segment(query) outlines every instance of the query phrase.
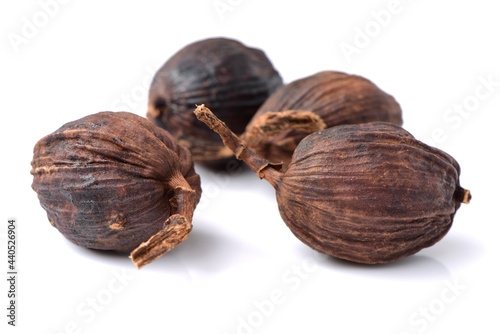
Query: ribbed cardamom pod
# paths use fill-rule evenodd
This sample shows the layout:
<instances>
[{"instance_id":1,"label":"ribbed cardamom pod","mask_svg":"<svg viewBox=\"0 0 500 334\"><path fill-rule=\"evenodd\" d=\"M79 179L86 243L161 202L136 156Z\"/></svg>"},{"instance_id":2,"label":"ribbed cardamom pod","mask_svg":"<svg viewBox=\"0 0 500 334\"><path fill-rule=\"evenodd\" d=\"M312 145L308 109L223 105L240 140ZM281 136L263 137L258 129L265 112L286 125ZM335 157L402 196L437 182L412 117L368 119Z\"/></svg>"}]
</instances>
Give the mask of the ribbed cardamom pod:
<instances>
[{"instance_id":1,"label":"ribbed cardamom pod","mask_svg":"<svg viewBox=\"0 0 500 334\"><path fill-rule=\"evenodd\" d=\"M224 118L237 133L242 133L250 120L261 105L282 83L281 77L263 51L246 46L235 40L224 38L210 38L187 45L170 58L156 73L150 88L147 117L157 125L169 131L179 143L189 148L194 160L216 168L224 167L227 158L233 158L233 154L223 145L218 136L197 121L192 112L196 104L209 103L217 108L218 115Z\"/></svg>"},{"instance_id":2,"label":"ribbed cardamom pod","mask_svg":"<svg viewBox=\"0 0 500 334\"><path fill-rule=\"evenodd\" d=\"M288 169L283 173L278 171L279 167L256 154L222 122L203 106L199 106L195 112L198 118L219 134L227 146L262 178L270 182L276 190L276 196L281 216L295 236L315 250L340 258L361 263L384 263L408 256L439 241L450 229L456 212L462 203L469 203L471 196L469 191L462 188L459 181L460 167L450 155L417 140L409 133L397 125L383 122L338 126L313 133L302 140L295 151Z\"/></svg>"},{"instance_id":3,"label":"ribbed cardamom pod","mask_svg":"<svg viewBox=\"0 0 500 334\"><path fill-rule=\"evenodd\" d=\"M325 128L347 124L355 124L380 121L393 123L397 125L402 125L402 114L400 106L392 96L386 93L369 80L360 76L332 71L324 71L289 83L281 87L269 97L259 109L246 128L244 138L247 143L256 153L273 162L283 162L284 169L290 162L294 149L301 140L309 134L318 130L317 121L313 120L312 125L308 125L308 120L303 120L298 128L297 121L287 119L289 115L280 115L284 113L291 113L296 110L313 112L323 122ZM281 131L276 131L274 127L269 127L269 121L276 123L275 119L279 114L282 119ZM272 113L271 119L267 113Z\"/></svg>"},{"instance_id":4,"label":"ribbed cardamom pod","mask_svg":"<svg viewBox=\"0 0 500 334\"><path fill-rule=\"evenodd\" d=\"M193 211L201 196L200 179L195 172L189 151L176 143L173 137L166 131L157 127L145 118L126 112L100 112L66 124L54 132L39 140L35 146L31 173L34 177L32 187L37 193L42 207L46 210L50 223L72 242L83 247L129 253L134 263L139 268L159 257L183 241L190 234Z\"/></svg>"}]
</instances>

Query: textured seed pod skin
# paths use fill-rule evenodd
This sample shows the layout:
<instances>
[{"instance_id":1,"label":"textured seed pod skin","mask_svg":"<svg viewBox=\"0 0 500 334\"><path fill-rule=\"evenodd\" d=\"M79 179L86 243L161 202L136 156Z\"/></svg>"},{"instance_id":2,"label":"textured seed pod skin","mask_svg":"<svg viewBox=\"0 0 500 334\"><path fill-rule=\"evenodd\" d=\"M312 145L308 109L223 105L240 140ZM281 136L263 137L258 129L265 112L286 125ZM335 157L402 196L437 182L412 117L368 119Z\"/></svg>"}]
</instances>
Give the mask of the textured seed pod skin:
<instances>
[{"instance_id":1,"label":"textured seed pod skin","mask_svg":"<svg viewBox=\"0 0 500 334\"><path fill-rule=\"evenodd\" d=\"M303 110L310 111L321 117L327 128L345 124L357 124L371 122L390 122L398 125L402 125L402 114L401 107L393 97L383 91L368 79L355 75L332 71L325 71L294 81L283 86L270 96L260 108L247 126L246 133L252 133L253 138L245 138L252 149L265 158L274 162L283 161L286 168L294 151L280 143L299 142L310 133L298 132L293 132L277 134L267 134L262 124L262 118L269 112L285 112L289 110ZM255 135L255 131L260 131L262 135ZM286 142L282 137L290 137Z\"/></svg>"},{"instance_id":2,"label":"textured seed pod skin","mask_svg":"<svg viewBox=\"0 0 500 334\"><path fill-rule=\"evenodd\" d=\"M316 114L310 111L294 110L288 110L286 111L272 112L270 111L265 113L254 121L247 129L242 136L246 142L257 154L275 162L283 162L282 169L286 169L297 146L303 138L312 133L322 130L326 128L324 121Z\"/></svg>"},{"instance_id":3,"label":"textured seed pod skin","mask_svg":"<svg viewBox=\"0 0 500 334\"><path fill-rule=\"evenodd\" d=\"M261 178L265 178L276 190L276 196L281 216L295 236L307 245L320 252L351 261L370 264L390 262L412 254L439 241L449 230L456 212L462 203L469 203L471 198L470 191L462 188L459 181L460 167L452 157L444 152L420 142L398 125L382 122L338 126L313 133L300 142L295 151L288 169L280 173L280 164L273 163L261 157L248 147L245 141L237 136L205 106L201 105L194 112L198 119L220 135L225 144Z\"/></svg>"},{"instance_id":4,"label":"textured seed pod skin","mask_svg":"<svg viewBox=\"0 0 500 334\"><path fill-rule=\"evenodd\" d=\"M173 56L159 69L154 78L150 90L147 117L158 126L167 130L183 145L189 148L195 161L208 163L231 157L232 153L224 147L219 137L195 119L193 111L197 104L208 103L216 108L217 114L225 119L235 132L242 133L250 120L261 105L282 83L282 79L262 50L248 47L235 40L223 38L212 38L193 43L185 47Z\"/></svg>"},{"instance_id":5,"label":"textured seed pod skin","mask_svg":"<svg viewBox=\"0 0 500 334\"><path fill-rule=\"evenodd\" d=\"M193 211L201 195L200 180L194 169L189 151L176 143L173 137L166 131L157 127L145 118L127 112L100 112L66 124L51 134L41 139L35 146L31 172L34 177L32 187L37 193L42 207L46 210L49 220L63 235L74 243L88 248L129 253L164 228L173 214L182 214L190 223Z\"/></svg>"},{"instance_id":6,"label":"textured seed pod skin","mask_svg":"<svg viewBox=\"0 0 500 334\"><path fill-rule=\"evenodd\" d=\"M461 203L470 201L470 193L459 186L460 167L452 157L438 149L425 145L399 126L387 123L376 122L359 125L346 125L328 129L309 135L298 145L289 168L277 183L277 198L281 215L291 230L300 240L317 251L359 263L380 263L389 262L412 254L439 241L450 229L455 214Z\"/></svg>"}]
</instances>

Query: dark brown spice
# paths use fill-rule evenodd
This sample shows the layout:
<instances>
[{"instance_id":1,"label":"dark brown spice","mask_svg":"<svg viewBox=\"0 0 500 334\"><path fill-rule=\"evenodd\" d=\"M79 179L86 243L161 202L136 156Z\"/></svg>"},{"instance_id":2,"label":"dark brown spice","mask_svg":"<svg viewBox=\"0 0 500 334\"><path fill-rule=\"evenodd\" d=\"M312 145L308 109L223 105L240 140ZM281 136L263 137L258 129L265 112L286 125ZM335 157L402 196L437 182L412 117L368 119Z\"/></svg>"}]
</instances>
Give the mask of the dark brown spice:
<instances>
[{"instance_id":1,"label":"dark brown spice","mask_svg":"<svg viewBox=\"0 0 500 334\"><path fill-rule=\"evenodd\" d=\"M159 69L154 78L150 90L147 117L157 125L169 131L179 143L189 148L194 160L215 167L224 166L227 158L234 156L221 142L218 136L197 121L192 112L195 105L205 102L217 108L218 115L224 118L237 133L242 133L249 121L267 97L282 85L282 79L262 50L248 47L235 40L224 38L212 38L199 41L186 46L174 55Z\"/></svg>"},{"instance_id":2,"label":"dark brown spice","mask_svg":"<svg viewBox=\"0 0 500 334\"><path fill-rule=\"evenodd\" d=\"M469 191L459 185L460 166L450 155L417 140L398 125L382 122L338 126L313 133L300 142L285 173L279 172L279 164L274 164L255 153L207 108L202 105L195 110L196 116L221 136L226 146L251 167L260 178L265 178L275 188L280 214L293 233L308 246L320 252L351 261L368 264L389 262L413 254L438 242L450 229L455 213L462 203L469 203L471 196Z\"/></svg>"},{"instance_id":3,"label":"dark brown spice","mask_svg":"<svg viewBox=\"0 0 500 334\"><path fill-rule=\"evenodd\" d=\"M32 187L37 192L42 207L46 210L50 223L75 244L88 248L130 253L133 262L139 268L159 257L183 241L190 234L193 211L201 196L200 179L194 170L193 163L189 151L176 143L173 137L166 131L157 127L145 118L126 112L100 112L64 125L53 133L43 138L35 145L31 173L34 177Z\"/></svg>"},{"instance_id":4,"label":"dark brown spice","mask_svg":"<svg viewBox=\"0 0 500 334\"><path fill-rule=\"evenodd\" d=\"M259 109L247 126L244 137L248 144L256 153L273 162L284 162L284 169L290 162L294 149L300 141L310 133L317 131L314 126L298 131L293 129L293 123L284 124L281 131L266 132L268 118L266 114L270 112L277 113L293 110L302 110L309 111L317 115L325 124L326 128L347 124L355 124L379 121L393 123L397 125L402 125L402 114L400 106L393 97L383 91L368 79L355 75L332 71L325 71L294 81L283 86L270 96ZM283 145L284 142L297 144L293 145Z\"/></svg>"}]
</instances>

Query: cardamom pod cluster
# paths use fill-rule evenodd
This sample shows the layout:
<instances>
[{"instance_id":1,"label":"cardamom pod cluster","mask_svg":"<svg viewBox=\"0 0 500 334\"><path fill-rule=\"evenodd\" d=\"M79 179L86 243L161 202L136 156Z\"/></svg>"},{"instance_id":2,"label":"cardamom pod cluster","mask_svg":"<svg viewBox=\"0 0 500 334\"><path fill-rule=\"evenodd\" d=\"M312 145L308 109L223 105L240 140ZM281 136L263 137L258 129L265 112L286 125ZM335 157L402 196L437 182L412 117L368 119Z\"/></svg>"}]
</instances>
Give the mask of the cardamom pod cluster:
<instances>
[{"instance_id":1,"label":"cardamom pod cluster","mask_svg":"<svg viewBox=\"0 0 500 334\"><path fill-rule=\"evenodd\" d=\"M227 158L232 158L233 154L223 146L218 136L199 123L192 112L197 104L208 103L216 109L219 116L224 118L237 133L242 133L250 120L261 105L282 83L281 77L262 50L248 47L235 40L224 38L212 38L199 41L186 46L170 58L156 73L150 88L147 117L158 126L169 131L179 143L189 148L195 161L214 167L224 166Z\"/></svg>"},{"instance_id":2,"label":"cardamom pod cluster","mask_svg":"<svg viewBox=\"0 0 500 334\"><path fill-rule=\"evenodd\" d=\"M467 203L471 200L470 192L462 188L459 181L460 166L451 156L440 150L429 146L417 140L408 132L396 124L381 122L337 126L313 133L302 140L296 148L288 168L284 173L278 171L280 166L261 157L254 152L205 106L199 106L195 112L198 118L220 135L226 145L235 152L236 157L247 163L261 178L265 178L274 187L281 216L294 235L308 246L320 252L351 261L370 264L390 262L413 254L438 242L450 229L456 212L462 203Z\"/></svg>"},{"instance_id":3,"label":"cardamom pod cluster","mask_svg":"<svg viewBox=\"0 0 500 334\"><path fill-rule=\"evenodd\" d=\"M355 124L380 121L392 123L398 125L402 125L402 114L400 106L392 96L386 93L369 80L360 76L332 71L324 71L289 83L281 87L267 99L254 116L248 125L243 137L249 146L257 153L265 158L274 162L283 162L286 168L298 143L309 134L319 130L317 119L297 121L293 115L293 111L303 112L308 111L316 115L324 124L324 129L345 124ZM277 117L281 118L281 127L279 132L272 124Z\"/></svg>"},{"instance_id":4,"label":"cardamom pod cluster","mask_svg":"<svg viewBox=\"0 0 500 334\"><path fill-rule=\"evenodd\" d=\"M140 268L158 258L185 240L191 232L193 213L201 197L200 178L194 169L194 161L216 169L225 168L233 156L245 162L260 178L264 178L274 187L281 217L296 237L314 250L340 258L361 263L385 263L408 256L436 243L449 231L456 213L462 203L469 203L472 194L460 185L460 167L453 157L416 139L402 127L401 107L395 99L365 78L340 72L324 71L283 85L282 78L262 51L227 38L212 38L189 44L171 57L157 72L150 87L147 119L127 112L100 112L66 124L36 143L32 163L33 187L52 225L73 243L87 248L129 253L134 264ZM206 103L216 111L216 116L201 103Z\"/></svg>"},{"instance_id":5,"label":"cardamom pod cluster","mask_svg":"<svg viewBox=\"0 0 500 334\"><path fill-rule=\"evenodd\" d=\"M34 177L32 187L37 193L42 207L46 210L50 223L75 244L92 249L111 250L124 253L131 253L132 260L139 268L159 257L183 241L190 234L193 211L201 196L200 178L195 172L189 151L176 143L173 137L166 131L157 127L145 118L126 112L100 112L66 124L54 132L39 140L35 146L31 173Z\"/></svg>"}]
</instances>

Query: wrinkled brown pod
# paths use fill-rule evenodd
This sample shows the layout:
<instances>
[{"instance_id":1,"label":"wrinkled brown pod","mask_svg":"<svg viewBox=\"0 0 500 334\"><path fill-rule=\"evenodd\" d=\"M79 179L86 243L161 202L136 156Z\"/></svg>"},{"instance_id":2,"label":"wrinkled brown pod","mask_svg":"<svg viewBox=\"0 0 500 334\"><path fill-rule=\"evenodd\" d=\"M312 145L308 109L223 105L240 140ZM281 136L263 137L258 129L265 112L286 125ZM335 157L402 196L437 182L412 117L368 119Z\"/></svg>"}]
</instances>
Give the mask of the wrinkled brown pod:
<instances>
[{"instance_id":1,"label":"wrinkled brown pod","mask_svg":"<svg viewBox=\"0 0 500 334\"><path fill-rule=\"evenodd\" d=\"M218 136L197 121L192 112L196 104L209 103L217 109L217 114L225 119L235 132L242 133L253 115L270 94L282 85L282 79L262 50L248 47L235 40L224 38L212 38L199 41L186 46L175 54L159 69L154 78L150 90L147 117L157 125L169 131L179 143L189 148L194 160L215 167L224 166L225 159L234 156L222 143Z\"/></svg>"},{"instance_id":2,"label":"wrinkled brown pod","mask_svg":"<svg viewBox=\"0 0 500 334\"><path fill-rule=\"evenodd\" d=\"M390 262L412 254L439 241L450 229L455 213L462 203L469 203L471 196L469 191L462 188L459 183L460 167L452 157L438 149L426 145L395 124L380 122L340 126L313 133L300 142L285 173L278 172L279 165L271 163L256 154L205 107L200 105L195 112L197 117L220 135L226 145L254 170L260 178L265 178L275 189L281 216L293 233L303 242L319 252L355 262L372 264Z\"/></svg>"},{"instance_id":3,"label":"wrinkled brown pod","mask_svg":"<svg viewBox=\"0 0 500 334\"><path fill-rule=\"evenodd\" d=\"M280 88L268 98L251 120L247 127L244 138L249 146L258 154L273 162L283 161L285 169L289 163L294 150L298 143L307 135L318 130L313 125L310 131L294 129L294 124L284 126L281 132L269 131L266 116L269 112L278 113L293 110L301 110L310 111L317 115L324 121L326 128L346 124L355 124L379 121L402 125L402 113L399 105L394 98L383 91L370 81L360 76L332 71L324 71L292 82ZM292 142L297 143L293 147Z\"/></svg>"},{"instance_id":4,"label":"wrinkled brown pod","mask_svg":"<svg viewBox=\"0 0 500 334\"><path fill-rule=\"evenodd\" d=\"M139 268L159 257L186 239L192 228L191 222L194 209L201 196L200 179L195 172L189 151L176 143L173 137L166 131L157 127L145 118L126 112L100 112L66 124L51 134L39 140L35 146L31 173L34 177L32 187L37 193L42 207L46 210L50 223L75 244L92 249L111 250L131 254L132 261Z\"/></svg>"}]
</instances>

